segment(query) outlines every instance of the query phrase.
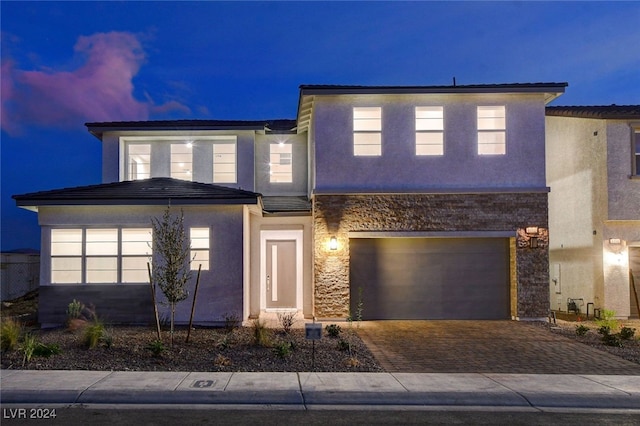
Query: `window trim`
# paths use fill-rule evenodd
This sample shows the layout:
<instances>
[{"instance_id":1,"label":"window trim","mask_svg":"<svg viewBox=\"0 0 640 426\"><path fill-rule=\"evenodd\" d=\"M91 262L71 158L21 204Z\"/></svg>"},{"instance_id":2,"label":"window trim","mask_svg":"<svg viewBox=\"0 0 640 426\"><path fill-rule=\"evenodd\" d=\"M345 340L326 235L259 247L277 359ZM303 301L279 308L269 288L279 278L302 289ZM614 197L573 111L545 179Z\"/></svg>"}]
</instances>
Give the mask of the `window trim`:
<instances>
[{"instance_id":1,"label":"window trim","mask_svg":"<svg viewBox=\"0 0 640 426\"><path fill-rule=\"evenodd\" d=\"M189 228L190 256L190 269L193 271L198 271L200 263L196 263L195 260L198 253L206 253L206 268L203 264L202 271L207 271L211 269L211 228L208 226L193 226ZM193 232L194 230L206 231L207 235L206 240L206 248L202 247L193 248L193 239L194 241ZM205 238L196 238L199 240L203 240Z\"/></svg>"},{"instance_id":2,"label":"window trim","mask_svg":"<svg viewBox=\"0 0 640 426\"><path fill-rule=\"evenodd\" d=\"M640 179L640 127L632 126L631 129L631 148L632 160L631 177L635 179Z\"/></svg>"},{"instance_id":3,"label":"window trim","mask_svg":"<svg viewBox=\"0 0 640 426\"><path fill-rule=\"evenodd\" d=\"M289 184L293 183L294 178L293 173L293 143L271 142L269 144L269 183L274 184ZM280 156L280 164L277 166L288 166L285 172L277 172L276 175L284 178L284 180L274 180L273 166L272 157L273 155L281 155L283 154L290 154L290 159L289 164L282 164L282 157ZM284 147L288 147L291 152L275 153L271 150L274 146L280 148Z\"/></svg>"},{"instance_id":4,"label":"window trim","mask_svg":"<svg viewBox=\"0 0 640 426\"><path fill-rule=\"evenodd\" d=\"M211 181L212 183L227 184L233 184L237 183L238 179L238 155L237 138L233 137L233 142L230 137L228 141L212 141L212 174ZM215 150L217 145L232 145L234 148L233 169L233 180L231 181L216 180L216 154ZM228 173L227 171L222 173ZM228 163L222 163L225 164L230 164Z\"/></svg>"}]
</instances>

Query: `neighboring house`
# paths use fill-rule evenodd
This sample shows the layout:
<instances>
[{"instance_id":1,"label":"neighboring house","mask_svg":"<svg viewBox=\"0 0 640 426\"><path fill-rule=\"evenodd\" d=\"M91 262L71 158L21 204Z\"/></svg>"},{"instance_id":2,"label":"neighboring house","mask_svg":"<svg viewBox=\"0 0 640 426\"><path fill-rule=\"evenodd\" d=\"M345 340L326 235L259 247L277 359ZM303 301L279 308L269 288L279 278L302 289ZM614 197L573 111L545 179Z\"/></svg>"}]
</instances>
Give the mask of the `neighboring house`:
<instances>
[{"instance_id":1,"label":"neighboring house","mask_svg":"<svg viewBox=\"0 0 640 426\"><path fill-rule=\"evenodd\" d=\"M587 303L591 314L597 309L613 310L619 318L638 317L638 302L640 286L640 105L628 106L592 106L548 107L546 111L547 159L547 181L551 189L549 200L550 270L551 275L550 294L552 308L563 311L575 307L586 313ZM576 306L568 305L573 300Z\"/></svg>"},{"instance_id":2,"label":"neighboring house","mask_svg":"<svg viewBox=\"0 0 640 426\"><path fill-rule=\"evenodd\" d=\"M40 261L40 255L37 250L27 249L20 249L1 253L0 270L0 289L1 287L0 301L6 301L15 299L24 295L33 290L38 289L39 285Z\"/></svg>"},{"instance_id":3,"label":"neighboring house","mask_svg":"<svg viewBox=\"0 0 640 426\"><path fill-rule=\"evenodd\" d=\"M44 325L63 322L67 304L74 298L95 306L100 315L113 322L149 322L153 315L146 265L151 252L151 217L159 217L169 204L176 215L182 209L191 240L193 268L203 265L194 322L201 324L219 324L228 314L252 319L266 312L297 311L307 318L344 319L350 314L363 319L523 319L547 317L549 306L547 187L545 177L545 105L565 91L566 83L396 87L338 86L300 86L297 120L251 121L196 120L88 123L88 130L103 142L103 184L13 196L20 207L37 210L42 228L42 257L40 322ZM177 320L187 323L190 303L178 304Z\"/></svg>"}]
</instances>

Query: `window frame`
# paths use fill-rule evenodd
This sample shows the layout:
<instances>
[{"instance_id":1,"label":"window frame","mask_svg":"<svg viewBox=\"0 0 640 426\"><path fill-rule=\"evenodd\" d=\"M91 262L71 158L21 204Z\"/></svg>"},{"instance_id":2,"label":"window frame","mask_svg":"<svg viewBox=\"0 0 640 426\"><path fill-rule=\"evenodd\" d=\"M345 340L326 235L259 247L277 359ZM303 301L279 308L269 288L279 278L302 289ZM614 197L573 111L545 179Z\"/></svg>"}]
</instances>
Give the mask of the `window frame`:
<instances>
[{"instance_id":1,"label":"window frame","mask_svg":"<svg viewBox=\"0 0 640 426\"><path fill-rule=\"evenodd\" d=\"M190 254L190 270L198 270L200 265L202 265L201 270L206 271L210 270L211 264L211 231L210 227L202 226L194 226L189 228ZM206 244L198 247L194 247L194 241L206 241ZM206 237L201 236L194 238L194 232L198 232L206 233ZM196 259L198 259L201 263L197 263ZM207 258L205 260L201 259L201 257Z\"/></svg>"},{"instance_id":2,"label":"window frame","mask_svg":"<svg viewBox=\"0 0 640 426\"><path fill-rule=\"evenodd\" d=\"M352 108L353 149L353 155L357 157L377 157L382 156L382 107L378 106L356 106ZM373 152L367 152L371 147Z\"/></svg>"},{"instance_id":3,"label":"window frame","mask_svg":"<svg viewBox=\"0 0 640 426\"><path fill-rule=\"evenodd\" d=\"M477 154L480 156L495 156L506 155L507 151L507 137L506 132L507 126L506 109L506 105L478 105L476 108L477 146ZM482 110L490 111L491 110L502 109L502 115L485 115L481 114ZM490 146L502 148L499 152L489 152L491 150L483 151ZM498 141L484 141L485 137L498 137ZM493 121L494 126L489 125Z\"/></svg>"},{"instance_id":4,"label":"window frame","mask_svg":"<svg viewBox=\"0 0 640 426\"><path fill-rule=\"evenodd\" d=\"M50 228L49 255L50 265L49 270L50 274L49 281L51 285L75 284L80 285L139 284L148 283L147 275L142 281L127 281L123 280L124 272L123 268L124 264L123 259L139 258L144 257L151 260L153 253L153 245L152 228L147 228L143 226L133 226L121 227L117 226L105 227L58 227ZM123 246L123 232L133 230L148 232L149 238L146 242L149 248L147 252L143 255L139 253L134 255L124 253ZM56 259L76 259L79 263L79 270L74 271L79 275L79 279L69 280L55 280L56 272L64 272L64 269L55 269ZM78 245L80 254L76 253L66 254L57 252L53 245L66 243L55 238L57 233L79 234L80 241L75 240L71 243ZM96 280L91 277L93 271L99 271L99 269L92 268L91 264L104 264L104 260L115 259L115 279L101 280ZM103 241L98 239L90 238L87 235L104 233L115 230L116 240ZM113 245L116 252L104 250L105 246Z\"/></svg>"},{"instance_id":5,"label":"window frame","mask_svg":"<svg viewBox=\"0 0 640 426\"><path fill-rule=\"evenodd\" d=\"M415 141L415 155L420 157L437 156L444 156L444 106L415 106L414 111ZM437 143L428 143L420 140L423 136L434 137L438 139ZM429 113L438 113L436 117L420 117L419 114L429 115ZM436 147L436 152L427 152L435 147Z\"/></svg>"},{"instance_id":6,"label":"window frame","mask_svg":"<svg viewBox=\"0 0 640 426\"><path fill-rule=\"evenodd\" d=\"M145 142L139 141L141 142L127 142L125 146L125 165L126 163L125 178L127 180L139 180L146 179L151 177L151 143ZM142 154L144 155L148 155L148 163L140 163L142 164L146 164L148 168L148 173L145 173L145 176L141 177L138 176L138 170L133 172L132 156L130 148L136 146L144 146L148 147L148 154Z\"/></svg>"},{"instance_id":7,"label":"window frame","mask_svg":"<svg viewBox=\"0 0 640 426\"><path fill-rule=\"evenodd\" d=\"M632 127L631 130L632 141L631 142L632 164L632 177L640 180L640 127Z\"/></svg>"},{"instance_id":8,"label":"window frame","mask_svg":"<svg viewBox=\"0 0 640 426\"><path fill-rule=\"evenodd\" d=\"M170 168L169 172L171 178L189 181L193 181L193 167L194 163L193 158L193 143L189 141L185 141L183 142L174 142L170 143ZM174 148L187 148L189 152L174 152ZM185 161L175 160L179 156L185 156ZM179 171L178 168L181 168L185 171ZM186 158L190 158L187 163ZM187 164L189 165L187 169Z\"/></svg>"},{"instance_id":9,"label":"window frame","mask_svg":"<svg viewBox=\"0 0 640 426\"><path fill-rule=\"evenodd\" d=\"M237 140L231 141L231 137L228 141L212 141L212 178L211 182L214 183L225 183L223 184L237 183L237 166L238 168L237 159ZM216 173L223 174L228 174L232 172L216 172L216 147L220 147L222 146L233 146L233 180L216 180ZM227 165L232 164L228 162L224 162L222 163L218 163L218 165ZM227 155L230 153L221 153L219 155Z\"/></svg>"}]
</instances>

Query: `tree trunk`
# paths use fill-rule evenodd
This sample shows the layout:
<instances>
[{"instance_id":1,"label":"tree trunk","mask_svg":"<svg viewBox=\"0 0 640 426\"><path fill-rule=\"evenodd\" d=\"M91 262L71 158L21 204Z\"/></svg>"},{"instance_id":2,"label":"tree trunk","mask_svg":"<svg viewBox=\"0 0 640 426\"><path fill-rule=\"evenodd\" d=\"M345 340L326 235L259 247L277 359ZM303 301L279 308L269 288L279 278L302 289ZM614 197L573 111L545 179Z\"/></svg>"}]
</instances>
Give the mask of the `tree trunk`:
<instances>
[{"instance_id":1,"label":"tree trunk","mask_svg":"<svg viewBox=\"0 0 640 426\"><path fill-rule=\"evenodd\" d=\"M171 348L173 348L174 336L174 327L175 307L175 302L171 302L171 316L170 335L170 344Z\"/></svg>"}]
</instances>

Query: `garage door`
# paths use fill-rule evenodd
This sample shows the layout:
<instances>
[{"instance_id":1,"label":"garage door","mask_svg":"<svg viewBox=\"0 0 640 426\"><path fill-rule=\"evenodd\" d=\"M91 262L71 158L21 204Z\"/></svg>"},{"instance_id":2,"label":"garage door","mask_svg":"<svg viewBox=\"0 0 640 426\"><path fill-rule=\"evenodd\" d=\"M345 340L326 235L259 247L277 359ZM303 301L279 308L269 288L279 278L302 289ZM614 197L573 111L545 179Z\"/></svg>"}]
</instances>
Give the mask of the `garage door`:
<instances>
[{"instance_id":1,"label":"garage door","mask_svg":"<svg viewBox=\"0 0 640 426\"><path fill-rule=\"evenodd\" d=\"M509 240L504 238L363 238L350 240L350 283L352 312L356 312L358 297L362 298L362 319L510 319L509 278Z\"/></svg>"}]
</instances>

